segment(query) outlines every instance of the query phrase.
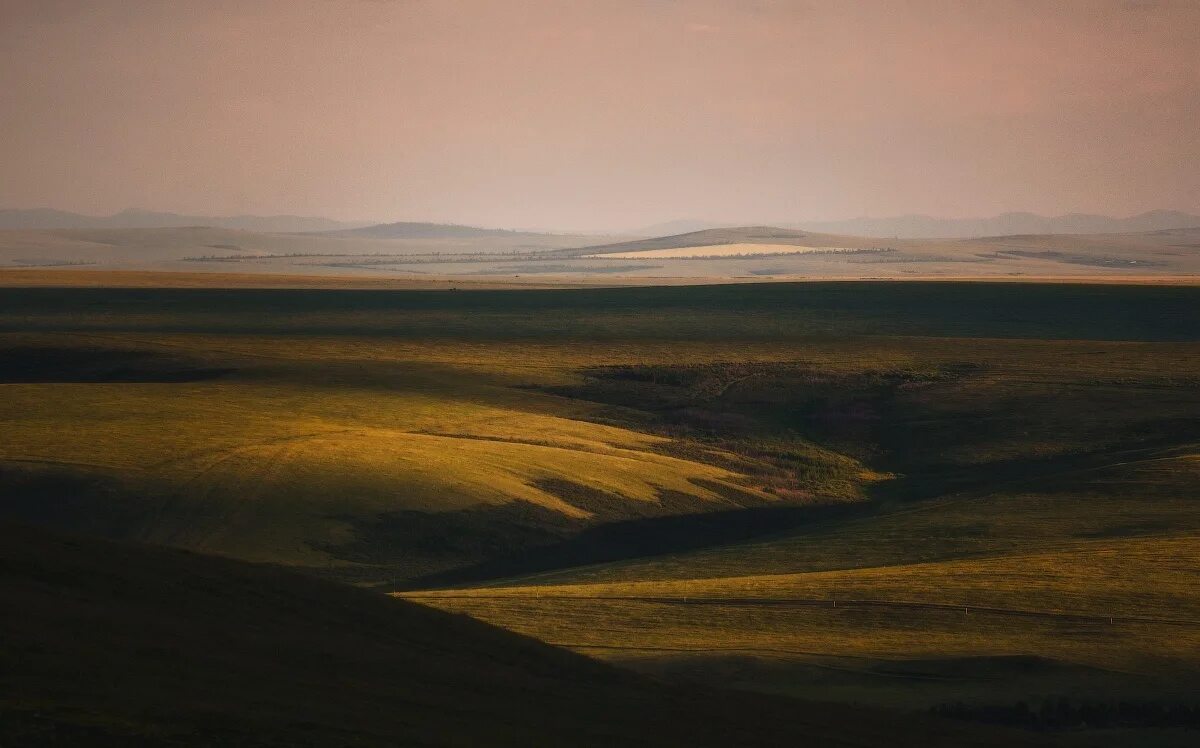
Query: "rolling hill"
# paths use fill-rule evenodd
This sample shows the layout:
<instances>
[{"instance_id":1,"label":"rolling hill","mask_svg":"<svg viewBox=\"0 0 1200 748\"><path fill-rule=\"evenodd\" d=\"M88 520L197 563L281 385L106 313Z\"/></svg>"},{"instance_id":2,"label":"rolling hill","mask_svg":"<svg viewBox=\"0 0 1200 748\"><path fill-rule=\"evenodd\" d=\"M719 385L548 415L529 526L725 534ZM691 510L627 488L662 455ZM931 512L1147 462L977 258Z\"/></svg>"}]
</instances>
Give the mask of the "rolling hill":
<instances>
[{"instance_id":1,"label":"rolling hill","mask_svg":"<svg viewBox=\"0 0 1200 748\"><path fill-rule=\"evenodd\" d=\"M998 236L978 239L880 239L769 227L727 227L641 240L613 242L611 237L547 234L416 223L403 223L318 233L275 233L198 226L149 229L98 229L0 230L0 270L70 271L123 270L328 276L521 285L703 283L737 280L984 278L1143 279L1148 281L1193 282L1200 277L1200 229L1176 229L1137 234L1060 235L1046 234Z\"/></svg>"},{"instance_id":2,"label":"rolling hill","mask_svg":"<svg viewBox=\"0 0 1200 748\"><path fill-rule=\"evenodd\" d=\"M472 260L480 255L527 254L533 252L594 242L597 238L523 233L426 224L404 224L404 230L392 225L363 230L308 233L282 233L207 226L189 226L158 228L83 228L32 230L0 230L0 267L86 267L99 269L212 270L280 270L328 275L331 266L356 262L371 265L388 259L400 263L424 255L426 260L443 255L466 255Z\"/></svg>"},{"instance_id":3,"label":"rolling hill","mask_svg":"<svg viewBox=\"0 0 1200 748\"><path fill-rule=\"evenodd\" d=\"M984 218L950 219L918 214L872 218L864 217L842 220L780 221L773 224L787 228L822 233L892 239L979 238L993 236L1042 234L1104 234L1139 233L1200 227L1200 215L1170 210L1152 210L1137 215L1121 218L1101 215L1077 213L1049 216L1025 212L1011 212ZM695 219L680 219L645 226L626 232L638 237L657 237L742 225L735 222L718 222Z\"/></svg>"},{"instance_id":4,"label":"rolling hill","mask_svg":"<svg viewBox=\"0 0 1200 748\"><path fill-rule=\"evenodd\" d=\"M860 235L827 234L784 228L759 226L713 228L670 236L558 250L552 256L604 262L654 261L655 275L771 278L853 277L854 273L886 278L971 277L1099 278L1108 275L1189 279L1200 275L1200 228L1169 229L1135 234L1037 234L1001 235L970 239L881 239Z\"/></svg>"},{"instance_id":5,"label":"rolling hill","mask_svg":"<svg viewBox=\"0 0 1200 748\"><path fill-rule=\"evenodd\" d=\"M597 255L689 247L697 247L738 243L753 244L809 244L830 239L825 236L814 236L802 231L767 226L745 227L711 228L679 234L627 241L603 245L595 245L561 252L561 254L576 253L584 255Z\"/></svg>"},{"instance_id":6,"label":"rolling hill","mask_svg":"<svg viewBox=\"0 0 1200 748\"><path fill-rule=\"evenodd\" d=\"M502 238L510 240L541 240L554 235L541 232L527 232L502 229L492 229L461 225L429 223L425 222L394 222L347 229L331 232L337 235L384 239L433 239L462 238Z\"/></svg>"},{"instance_id":7,"label":"rolling hill","mask_svg":"<svg viewBox=\"0 0 1200 748\"><path fill-rule=\"evenodd\" d=\"M1116 715L1122 703L1191 709L1197 676L1196 486L1200 288L1165 285L859 282L518 291L402 291L163 288L13 288L0 295L0 513L55 528L286 565L335 580L392 591L667 679L917 711L1005 714L1067 702L1058 723L1087 710ZM1129 744L1129 735L1087 730L1081 743Z\"/></svg>"},{"instance_id":8,"label":"rolling hill","mask_svg":"<svg viewBox=\"0 0 1200 748\"><path fill-rule=\"evenodd\" d=\"M0 742L16 745L462 746L589 745L782 745L816 741L823 745L1003 745L999 738L930 720L910 720L886 729L868 712L725 692L670 687L466 618L276 569L155 547L109 543L0 522L0 663Z\"/></svg>"},{"instance_id":9,"label":"rolling hill","mask_svg":"<svg viewBox=\"0 0 1200 748\"><path fill-rule=\"evenodd\" d=\"M1200 227L1200 216L1179 211L1155 210L1124 218L1078 213L1050 217L1026 212L1011 212L988 218L946 219L920 215L911 215L882 218L859 218L840 221L819 221L784 224L790 227L815 231L876 237L913 238L975 238L992 236L1042 234L1104 234L1137 233Z\"/></svg>"}]
</instances>

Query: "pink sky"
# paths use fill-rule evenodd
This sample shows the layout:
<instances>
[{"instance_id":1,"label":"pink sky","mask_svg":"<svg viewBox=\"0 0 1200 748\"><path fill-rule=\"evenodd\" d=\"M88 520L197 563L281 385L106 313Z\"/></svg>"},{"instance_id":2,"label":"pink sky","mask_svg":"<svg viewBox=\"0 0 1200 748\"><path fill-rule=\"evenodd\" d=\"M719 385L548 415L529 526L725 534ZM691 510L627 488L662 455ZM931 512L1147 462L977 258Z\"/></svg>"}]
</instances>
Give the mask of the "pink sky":
<instances>
[{"instance_id":1,"label":"pink sky","mask_svg":"<svg viewBox=\"0 0 1200 748\"><path fill-rule=\"evenodd\" d=\"M1200 211L1200 2L911 1L521 0L107 0L0 0L0 207L54 207L98 214L136 207L194 213L301 213L350 219L431 220L502 226L621 229L678 217L781 222L917 212L958 218L1014 210L1131 214L1156 207Z\"/></svg>"}]
</instances>

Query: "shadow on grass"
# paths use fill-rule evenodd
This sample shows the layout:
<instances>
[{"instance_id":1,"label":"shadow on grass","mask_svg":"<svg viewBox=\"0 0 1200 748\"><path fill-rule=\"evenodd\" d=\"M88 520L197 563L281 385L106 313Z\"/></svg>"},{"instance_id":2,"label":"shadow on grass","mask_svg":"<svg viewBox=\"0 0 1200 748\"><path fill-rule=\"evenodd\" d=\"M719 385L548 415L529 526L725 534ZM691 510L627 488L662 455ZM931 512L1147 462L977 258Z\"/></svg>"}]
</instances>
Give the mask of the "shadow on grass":
<instances>
[{"instance_id":1,"label":"shadow on grass","mask_svg":"<svg viewBox=\"0 0 1200 748\"><path fill-rule=\"evenodd\" d=\"M168 383L202 381L217 378L233 372L231 368L206 367L182 357L151 351L101 347L6 346L0 349L0 383Z\"/></svg>"},{"instance_id":2,"label":"shadow on grass","mask_svg":"<svg viewBox=\"0 0 1200 748\"><path fill-rule=\"evenodd\" d=\"M481 582L590 565L659 556L754 540L793 531L805 526L831 520L857 517L878 511L879 506L863 504L837 504L816 506L767 506L615 521L587 528L554 544L538 546L468 566L412 578L400 583L398 591L434 588Z\"/></svg>"}]
</instances>

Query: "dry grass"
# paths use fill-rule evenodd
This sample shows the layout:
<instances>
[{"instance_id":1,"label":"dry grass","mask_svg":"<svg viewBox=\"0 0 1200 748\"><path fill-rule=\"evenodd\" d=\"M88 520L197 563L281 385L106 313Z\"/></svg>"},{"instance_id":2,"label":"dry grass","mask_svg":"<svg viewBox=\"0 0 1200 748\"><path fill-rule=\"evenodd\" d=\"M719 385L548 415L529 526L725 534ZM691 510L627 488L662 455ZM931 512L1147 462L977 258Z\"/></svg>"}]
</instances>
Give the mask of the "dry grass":
<instances>
[{"instance_id":1,"label":"dry grass","mask_svg":"<svg viewBox=\"0 0 1200 748\"><path fill-rule=\"evenodd\" d=\"M11 379L0 387L2 477L41 471L102 484L84 500L55 484L31 501L46 501L44 518L65 524L87 510L125 502L117 527L131 535L230 555L317 567L376 584L493 559L511 550L507 536L489 535L459 554L464 528L494 528L495 512L523 508L552 529L534 542L578 539L591 521L645 518L647 506L682 512L712 509L727 488L761 503L767 459L808 464L791 490L814 497L832 464L857 483L838 495L872 500L810 516L746 542L636 558L643 548L584 558L627 559L467 589L409 596L615 660L676 656L689 665L747 652L789 664L1023 655L1157 677L1200 671L1197 482L1197 322L1194 290L1177 288L829 285L475 293L12 289L0 299L0 351L36 348L149 352L228 373L194 381ZM1043 681L1019 682L1014 693L1057 693ZM1125 679L1119 696L1136 695L1140 681ZM427 548L446 555L423 567Z\"/></svg>"},{"instance_id":2,"label":"dry grass","mask_svg":"<svg viewBox=\"0 0 1200 748\"><path fill-rule=\"evenodd\" d=\"M718 498L695 481L736 482L730 470L662 455L655 447L666 440L613 426L552 414L557 398L488 385L485 363L471 357L477 372L394 360L395 352L372 348L377 363L337 363L335 355L353 360L356 350L330 341L310 347L257 345L238 340L186 338L125 340L124 346L187 349L192 357L235 364L238 372L216 380L179 383L33 383L1 385L0 418L7 424L0 459L14 465L37 465L113 476L137 492L162 497L171 505L148 538L253 559L310 564L328 561L314 546L344 537L346 526L332 515L366 516L404 510L442 511L523 501L584 520L590 513L534 486L544 480L570 480L636 502L656 502L662 490L692 495L701 503ZM430 360L437 361L439 346L428 346Z\"/></svg>"},{"instance_id":3,"label":"dry grass","mask_svg":"<svg viewBox=\"0 0 1200 748\"><path fill-rule=\"evenodd\" d=\"M483 619L545 640L620 659L642 653L689 652L700 657L715 652L747 651L788 659L815 655L893 659L1034 655L1105 668L1149 671L1166 660L1200 667L1200 536L1080 542L1051 552L839 571L649 582L511 587L421 593L408 598Z\"/></svg>"}]
</instances>

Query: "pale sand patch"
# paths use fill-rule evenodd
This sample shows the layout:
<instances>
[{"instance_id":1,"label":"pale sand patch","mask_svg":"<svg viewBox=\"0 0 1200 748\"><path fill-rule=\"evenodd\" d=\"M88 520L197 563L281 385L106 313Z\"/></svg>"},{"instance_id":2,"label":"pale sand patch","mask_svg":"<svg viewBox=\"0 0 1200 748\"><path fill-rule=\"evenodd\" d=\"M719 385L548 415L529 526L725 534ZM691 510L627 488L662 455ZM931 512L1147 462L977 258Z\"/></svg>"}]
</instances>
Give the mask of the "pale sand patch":
<instances>
[{"instance_id":1,"label":"pale sand patch","mask_svg":"<svg viewBox=\"0 0 1200 748\"><path fill-rule=\"evenodd\" d=\"M733 243L713 245L669 248L588 255L587 259L696 259L734 257L743 256L851 252L860 250L843 247L819 247L783 244Z\"/></svg>"}]
</instances>

